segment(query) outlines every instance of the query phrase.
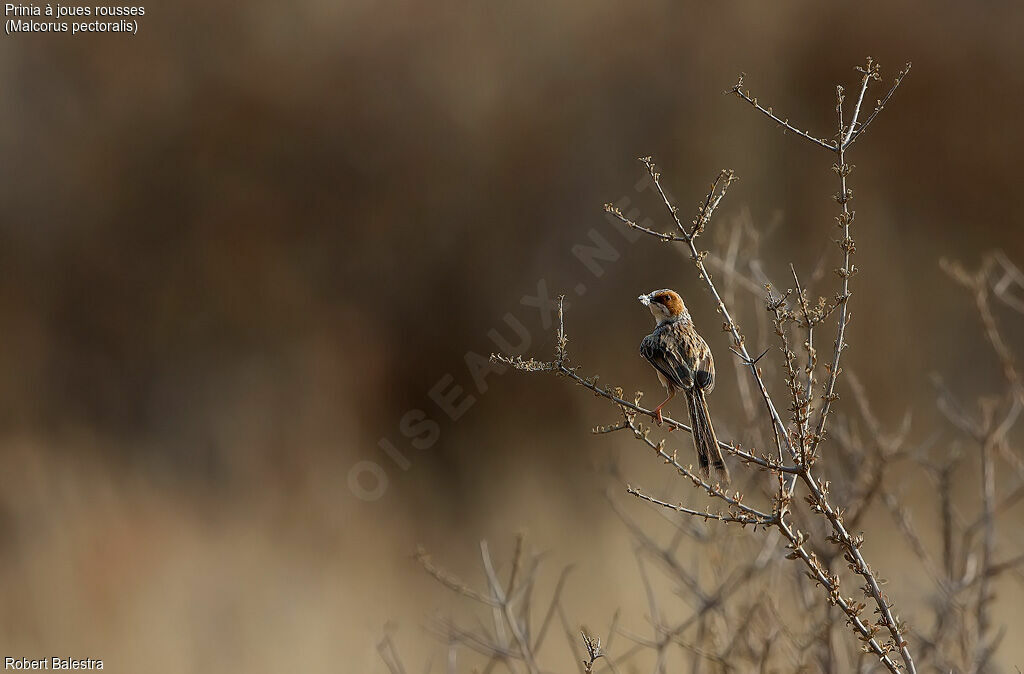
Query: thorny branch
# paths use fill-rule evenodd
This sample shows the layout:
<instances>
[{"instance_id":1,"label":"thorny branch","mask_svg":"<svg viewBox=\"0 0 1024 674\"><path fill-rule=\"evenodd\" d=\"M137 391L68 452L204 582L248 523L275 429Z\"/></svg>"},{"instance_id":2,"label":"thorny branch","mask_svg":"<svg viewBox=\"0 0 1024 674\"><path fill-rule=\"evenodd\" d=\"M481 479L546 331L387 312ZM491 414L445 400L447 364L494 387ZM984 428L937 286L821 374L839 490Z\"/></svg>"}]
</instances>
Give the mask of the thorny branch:
<instances>
[{"instance_id":1,"label":"thorny branch","mask_svg":"<svg viewBox=\"0 0 1024 674\"><path fill-rule=\"evenodd\" d=\"M677 232L660 232L634 222L611 204L604 208L629 227L666 242L681 243L687 250L724 321L723 330L731 334L734 350L751 373L764 402L776 444L777 457L773 460L750 453L742 457L739 447L720 442L726 450L775 474L780 487L769 514L743 504L741 495L704 482L665 451L663 442L655 444L635 421L635 414L650 412L624 399L620 389L603 389L592 380L580 377L568 363L562 310L560 302L556 357L551 363L493 354L493 360L526 371L548 371L569 378L618 405L626 421L597 431L604 432L627 429L711 497L725 502L727 509L721 513L704 512L669 503L631 488L629 492L643 499L695 517L745 525L775 526L790 542L791 558L802 560L812 578L826 589L829 602L840 607L865 645L893 673L901 669L888 655L898 651L908 673L916 671L904 634L904 626L897 620L876 576L860 551L864 537L850 533L845 526L843 509L833 506L828 499L829 483L818 478L812 469L834 399L849 316L850 278L857 272L851 261L855 249L850 230L855 215L848 205L853 195L846 182L853 167L846 161L846 152L895 91L906 69L863 125L858 126L863 101L871 82L880 79L878 66L869 58L861 69L861 89L848 124L843 116L843 88L837 87L838 135L830 143L798 129L742 90L743 76L730 91L787 129L837 155L833 169L839 177L840 190L835 199L842 208L837 220L843 237L837 242L843 254L842 266L835 270L841 281L833 307L823 301L812 311L793 269L802 321L796 320L806 331L806 389L798 376L795 356L786 337L786 323L797 318L785 305L792 290L776 299L768 286L768 309L773 313L785 356L794 426L792 433L775 406L756 360L749 354L742 334L703 262L708 253L697 249L696 241L705 231L736 175L726 169L719 173L693 219L686 225L661 184L661 175L650 157L641 157L671 217ZM827 538L840 549L851 571L863 578L863 593L875 604L879 623L865 623L860 616L864 606L839 595L837 576L831 575L804 546L804 535L788 521L793 494L798 481L807 489L806 500L812 512L826 518L832 532ZM838 308L837 333L822 397L823 402L813 434L809 431L816 358L813 343L813 328L828 318ZM883 630L890 636L883 644L875 636ZM796 465L786 466L787 455ZM685 427L672 421L671 428Z\"/></svg>"},{"instance_id":2,"label":"thorny branch","mask_svg":"<svg viewBox=\"0 0 1024 674\"><path fill-rule=\"evenodd\" d=\"M772 454L721 441L720 448L753 468L741 494L704 480L640 420L652 413L641 404L641 392L628 399L620 388L603 386L570 361L562 306L559 300L555 353L552 362L493 354L493 360L526 372L548 372L568 379L613 405L622 419L593 430L600 435L626 432L719 507L690 507L673 495L657 496L630 485L626 490L642 505L662 514L674 532L669 542L660 543L613 502L613 508L632 534L655 637L641 637L621 628L617 611L606 642L570 623L560 599L568 569L562 572L537 632L531 626L531 598L541 557L528 558L518 538L508 582L502 585L485 542L480 546L486 590L477 590L433 565L424 552L418 557L425 570L446 587L479 605L492 618L474 630L443 621L434 630L449 643L449 674L455 674L453 649L460 645L487 658L484 671L543 672L536 655L557 620L582 674L611 671L646 651L653 658L656 674L669 671L667 652L673 644L691 657L694 672L706 661L715 669L776 670L775 658L788 656L791 669L808 669L808 657L826 671L863 671L870 657L890 672L915 671L908 635L924 668L979 673L986 671L1003 634L992 623L993 584L1000 576L1023 577L1024 553L1000 550L996 537L996 520L1024 499L1024 462L1011 446L1010 434L1024 409L1024 388L1013 349L997 319L998 304L1024 314L1024 274L999 252L986 257L979 271L968 271L958 263L944 263L945 270L971 293L984 332L1003 371L1007 390L997 399L982 402L976 411L940 383L938 407L976 448L980 469L978 514L962 511L953 492L967 454L956 444L938 464L924 455L934 440L907 449L909 414L894 432L885 432L863 386L848 376L859 419L833 412L850 314L854 215L847 153L886 105L909 70L909 63L861 122L869 87L880 78L877 63L867 60L848 116L844 114L845 93L837 87L837 134L828 140L800 130L743 90L743 79L730 91L784 128L835 155L841 262L835 296L813 302L807 291L821 280L820 272L800 275L791 264L792 289L774 291L756 261L743 271L736 266L738 243L736 231L721 256L696 248L736 175L722 170L691 221L684 221L665 190L651 157L641 158L672 218L672 232L636 223L611 206L605 208L627 226L685 251L715 301L742 371L750 371L744 404L751 422L756 387L767 415L754 443L775 444ZM857 531L874 503L890 513L897 533L935 585L934 624L927 630L912 630L896 617L882 580L863 555L864 536ZM932 482L942 534L934 552L915 526L913 515L889 479L903 460L915 463ZM731 310L736 288L766 301L755 337L766 338L770 319L783 357L778 364L751 355ZM799 562L788 575L793 591L756 592L752 603L743 604L737 590L778 558L776 542L786 547L786 558ZM660 568L694 612L680 623L669 619L648 568ZM781 616L775 600L796 602L806 615L826 604L824 625L809 632ZM832 606L837 606L860 643L861 657L835 647ZM789 392L788 418L782 418L765 382L776 373ZM816 338L831 323L837 334L820 377ZM389 635L378 647L392 673L405 672ZM864 602L841 592L842 577L849 572L857 580ZM765 542L761 548L739 556L726 551L751 539ZM821 456L827 428L841 450ZM704 265L706 259L725 280L721 294ZM725 573L713 556L726 554L739 567ZM743 536L728 523L766 532L760 537ZM612 651L614 636L623 635L633 646ZM835 482L835 494L820 472L827 466ZM669 429L691 430L685 424L666 418ZM779 489L763 485L766 471ZM1002 460L1010 468L1005 479L997 464ZM804 575L815 585L795 584ZM711 568L714 585L708 588L707 569ZM690 549L693 560L678 557Z\"/></svg>"},{"instance_id":3,"label":"thorny branch","mask_svg":"<svg viewBox=\"0 0 1024 674\"><path fill-rule=\"evenodd\" d=\"M637 497L701 519L736 523L758 527L776 527L789 542L790 558L803 562L810 577L824 588L828 600L846 613L850 624L864 642L864 647L874 653L885 666L895 673L900 670L887 654L894 648L889 642L881 643L874 637L881 628L864 621L860 615L866 606L838 593L839 579L825 570L815 554L805 549L806 535L787 521L790 499L789 494L775 501L772 514L744 504L743 495L706 482L691 469L678 463L675 452L668 454L663 441L656 443L649 438L649 430L636 423L635 416L639 412L650 416L650 411L622 400L620 391L611 392L600 388L592 381L581 377L567 363L567 354L560 348L556 355L560 360L544 362L494 354L491 358L519 370L533 372L545 371L570 378L578 384L619 405L625 421L612 427L602 427L594 430L602 433L625 428L632 430L635 437L655 452L657 456L713 498L723 501L728 509L723 513L703 512L662 501L633 488L627 491ZM843 525L842 514L827 502L828 483L819 484L807 468L777 466L764 458L765 468L781 476L794 472L810 487L812 493L807 498L813 511L825 515L833 526L833 540L846 548L851 569L866 578L865 593L883 603L885 607L879 606L879 613L885 617L889 607L870 568L860 555L859 548L863 541L863 537L850 535ZM559 344L564 338L564 311L559 301ZM665 419L669 423L685 429L681 424ZM721 443L727 450L732 446ZM895 620L890 612L888 619Z\"/></svg>"}]
</instances>

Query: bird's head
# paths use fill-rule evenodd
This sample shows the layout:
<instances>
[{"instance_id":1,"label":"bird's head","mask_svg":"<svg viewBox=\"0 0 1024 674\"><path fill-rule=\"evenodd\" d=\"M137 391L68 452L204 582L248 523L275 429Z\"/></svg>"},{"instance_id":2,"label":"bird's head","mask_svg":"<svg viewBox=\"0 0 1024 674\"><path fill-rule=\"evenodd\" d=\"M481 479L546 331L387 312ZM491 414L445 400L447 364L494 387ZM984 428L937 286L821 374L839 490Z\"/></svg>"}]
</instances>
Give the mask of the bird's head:
<instances>
[{"instance_id":1,"label":"bird's head","mask_svg":"<svg viewBox=\"0 0 1024 674\"><path fill-rule=\"evenodd\" d=\"M660 289L638 297L639 301L644 305L648 307L658 324L683 319L689 319L689 314L683 301L679 294L669 289Z\"/></svg>"}]
</instances>

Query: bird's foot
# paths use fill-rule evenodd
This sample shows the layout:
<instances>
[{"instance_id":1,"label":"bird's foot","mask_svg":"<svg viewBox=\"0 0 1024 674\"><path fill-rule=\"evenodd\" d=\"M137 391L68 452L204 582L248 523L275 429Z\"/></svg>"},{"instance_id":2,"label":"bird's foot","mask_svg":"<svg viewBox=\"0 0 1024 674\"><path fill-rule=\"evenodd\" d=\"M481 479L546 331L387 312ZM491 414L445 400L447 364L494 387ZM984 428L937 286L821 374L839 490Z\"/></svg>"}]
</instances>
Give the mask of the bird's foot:
<instances>
[{"instance_id":1,"label":"bird's foot","mask_svg":"<svg viewBox=\"0 0 1024 674\"><path fill-rule=\"evenodd\" d=\"M661 426L664 422L662 412L660 408L657 409L652 412L652 419L656 425Z\"/></svg>"}]
</instances>

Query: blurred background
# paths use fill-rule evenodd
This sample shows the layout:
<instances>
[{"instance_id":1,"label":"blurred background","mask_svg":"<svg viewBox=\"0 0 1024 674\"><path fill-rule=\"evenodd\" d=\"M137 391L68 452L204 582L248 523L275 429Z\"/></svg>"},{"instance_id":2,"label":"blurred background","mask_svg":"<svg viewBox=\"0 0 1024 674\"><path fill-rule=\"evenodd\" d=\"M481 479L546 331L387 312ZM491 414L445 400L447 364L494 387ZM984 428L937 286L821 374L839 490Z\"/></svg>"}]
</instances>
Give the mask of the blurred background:
<instances>
[{"instance_id":1,"label":"blurred background","mask_svg":"<svg viewBox=\"0 0 1024 674\"><path fill-rule=\"evenodd\" d=\"M641 623L644 609L625 531L609 510L605 492L632 477L660 486L660 465L621 438L592 437L591 425L614 422L614 411L556 378L490 372L481 357L499 349L493 335L546 359L554 346L547 300L566 291L570 351L586 372L653 397L662 391L635 348L652 323L635 296L665 286L683 292L726 372L711 406L726 429L737 406L729 352L710 301L679 252L645 239L633 243L603 215L601 204L619 201L668 230L667 214L640 181L639 155L653 154L686 216L723 166L739 174L719 214L723 223L744 219L763 233L764 272L784 287L789 261L805 272L836 267L832 157L782 132L725 92L742 70L753 93L802 127L829 138L835 130L835 83L854 91L865 56L881 61L884 84L909 60L914 72L853 152L857 252L847 366L861 378L885 424L895 425L910 409L917 438L949 431L935 412L930 373L940 372L969 398L1000 392L999 370L969 299L938 267L943 256L974 266L992 248L1024 263L1019 155L1024 84L1024 8L1017 2L856 3L376 2L365 0L229 3L186 1L148 6L137 36L37 34L0 37L0 370L0 642L6 656L103 658L107 669L129 672L385 671L374 649L387 624L416 672L434 650L429 616L460 611L459 603L423 573L411 556L421 543L451 570L475 582L479 538L506 554L520 530L558 566L578 565L566 596L575 620L604 628L616 608ZM886 544L891 522L882 518L867 539L899 596L914 597L914 569L899 565L908 551ZM1024 645L1011 638L998 653L1002 666L1024 661ZM1024 627L1003 597L996 609L1013 631ZM589 267L579 257L580 245L606 249ZM1012 344L1021 344L1021 323L1006 319ZM1019 554L1022 540L1008 540L1002 551ZM751 295L742 316L758 314ZM818 294L833 292L826 272Z\"/></svg>"}]
</instances>

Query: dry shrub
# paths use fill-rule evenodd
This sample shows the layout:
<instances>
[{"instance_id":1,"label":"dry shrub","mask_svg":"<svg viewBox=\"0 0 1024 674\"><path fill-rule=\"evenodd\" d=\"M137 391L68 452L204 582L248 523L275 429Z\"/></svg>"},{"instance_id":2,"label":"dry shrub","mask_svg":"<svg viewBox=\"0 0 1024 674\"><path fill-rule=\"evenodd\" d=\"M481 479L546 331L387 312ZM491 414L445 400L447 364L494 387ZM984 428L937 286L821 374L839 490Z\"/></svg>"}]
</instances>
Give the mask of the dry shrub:
<instances>
[{"instance_id":1,"label":"dry shrub","mask_svg":"<svg viewBox=\"0 0 1024 674\"><path fill-rule=\"evenodd\" d=\"M1001 332L996 310L1024 311L1024 274L1000 253L991 254L976 272L946 261L943 268L973 297L986 336L1005 375L998 396L969 403L936 375L937 405L952 427L938 434L944 443L911 441L909 413L897 429L884 428L873 409L869 392L842 365L855 275L850 151L890 100L911 67L901 70L873 106L864 104L870 88L881 79L878 63L869 58L858 70L861 79L852 103L841 86L836 88L837 131L826 138L798 128L745 90L742 76L729 91L790 134L831 154L837 183L834 239L841 254L831 291L815 300L810 292L827 284L823 266L802 278L792 264L784 287L769 281L757 253L761 234L747 222L734 223L716 252L697 248L736 175L723 169L688 223L664 188L652 158L641 158L667 209L672 226L664 232L637 223L609 204L606 209L628 227L685 251L721 315L738 368L744 441L719 442L721 448L744 468L733 490L709 481L678 455L675 445L691 450L677 435L655 438L640 391L628 397L621 388L602 385L570 359L564 313L559 305L555 359L548 361L497 354L492 359L525 372L547 372L571 381L615 407L619 418L593 433L631 435L699 493L682 500L628 485L628 493L668 515L668 535L636 521L612 498L611 507L630 532L647 598L652 635L646 638L614 616L604 641L574 625L562 601L566 569L544 602L534 597L542 556L529 554L520 535L506 579L500 578L486 541L480 546L487 587L476 590L439 568L422 549L417 559L439 582L487 610L490 624L467 629L446 618L432 627L448 648L447 672L458 672L463 650L480 658L479 671L545 672L542 650L551 631L562 631L582 672L633 671L645 653L657 672L669 671L669 654L683 654L692 671L914 671L928 669L962 672L992 671L991 658L1003 635L991 616L997 583L1019 578L1024 556L998 555L1000 518L1024 497L1024 461L1013 449L1012 436L1024 399L1013 348ZM868 559L872 529L889 526L886 511L931 585L931 602L908 607ZM941 524L937 547L915 525L900 486L909 470L925 473ZM758 355L749 350L734 307L741 293L758 295L767 311L755 323L753 344L776 344ZM380 654L393 673L407 671L389 635L379 645ZM955 488L969 461L977 465L981 483L966 493ZM672 594L659 590L649 576L654 566L671 582ZM855 405L837 413L841 381ZM691 431L687 425L666 417L667 430ZM996 473L1010 474L1012 483L997 490Z\"/></svg>"}]
</instances>

